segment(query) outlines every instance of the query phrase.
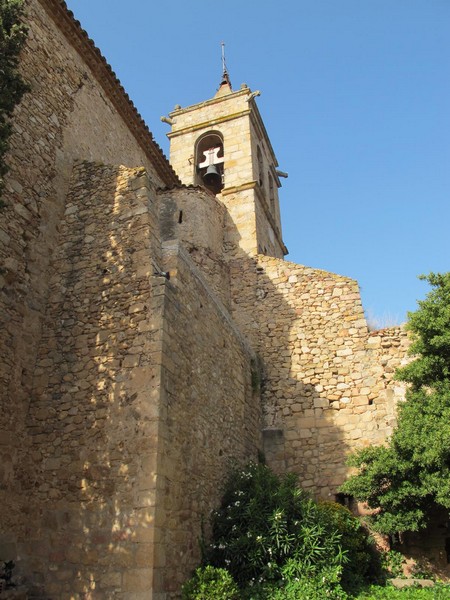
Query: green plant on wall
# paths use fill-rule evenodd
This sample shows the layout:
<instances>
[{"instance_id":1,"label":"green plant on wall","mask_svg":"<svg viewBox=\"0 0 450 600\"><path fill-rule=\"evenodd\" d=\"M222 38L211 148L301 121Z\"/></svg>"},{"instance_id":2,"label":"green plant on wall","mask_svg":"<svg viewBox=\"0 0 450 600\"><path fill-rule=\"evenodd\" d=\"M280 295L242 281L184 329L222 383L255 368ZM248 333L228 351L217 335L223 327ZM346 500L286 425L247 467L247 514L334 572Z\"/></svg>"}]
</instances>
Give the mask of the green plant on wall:
<instances>
[{"instance_id":1,"label":"green plant on wall","mask_svg":"<svg viewBox=\"0 0 450 600\"><path fill-rule=\"evenodd\" d=\"M21 21L23 14L23 0L0 0L0 197L4 186L4 175L8 172L8 167L5 161L5 156L9 146L9 139L12 131L10 120L15 107L20 101L24 93L28 90L28 86L22 78L18 70L19 55L27 37L27 28Z\"/></svg>"}]
</instances>

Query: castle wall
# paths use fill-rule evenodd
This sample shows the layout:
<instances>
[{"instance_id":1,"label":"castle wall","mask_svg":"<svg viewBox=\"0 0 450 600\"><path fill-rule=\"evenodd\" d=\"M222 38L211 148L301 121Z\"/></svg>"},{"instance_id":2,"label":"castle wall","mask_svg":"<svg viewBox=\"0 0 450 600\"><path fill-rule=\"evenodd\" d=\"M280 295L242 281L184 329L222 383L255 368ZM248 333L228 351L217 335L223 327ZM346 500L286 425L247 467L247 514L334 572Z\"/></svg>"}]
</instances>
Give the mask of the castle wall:
<instances>
[{"instance_id":1,"label":"castle wall","mask_svg":"<svg viewBox=\"0 0 450 600\"><path fill-rule=\"evenodd\" d=\"M224 307L215 297L189 255L176 241L164 244L164 268L172 273L165 290L162 403L165 408L165 426L161 433L162 444L160 470L163 492L160 506L164 513L163 537L166 555L160 566L160 588L170 592L169 597L178 598L180 587L201 560L199 541L202 535L202 522L207 532L211 510L217 507L220 501L223 482L233 461L244 464L257 458L257 450L261 448L261 407L259 395L252 387L252 354Z\"/></svg>"},{"instance_id":2,"label":"castle wall","mask_svg":"<svg viewBox=\"0 0 450 600\"><path fill-rule=\"evenodd\" d=\"M228 216L224 205L208 190L198 187L181 187L159 192L161 240L166 241L176 239L183 243L195 264L202 272L218 299L229 309L230 305L230 287L228 263L223 259L224 241L224 229Z\"/></svg>"},{"instance_id":3,"label":"castle wall","mask_svg":"<svg viewBox=\"0 0 450 600\"><path fill-rule=\"evenodd\" d=\"M51 261L49 298L35 367L26 428L29 442L18 458L16 479L10 486L11 497L4 495L3 538L36 597L68 598L90 596L164 599L179 596L180 587L200 560L199 538L212 510L220 501L221 485L233 459L244 463L255 458L261 445L261 406L259 396L252 387L252 352L186 250L169 240L161 251L159 238L158 199L144 169L107 166L82 161L74 169L57 247ZM155 265L171 273L170 281L156 272Z\"/></svg>"},{"instance_id":4,"label":"castle wall","mask_svg":"<svg viewBox=\"0 0 450 600\"><path fill-rule=\"evenodd\" d=\"M0 228L0 325L2 333L0 340L0 466L0 492L3 496L3 522L17 521L21 497L20 487L17 499L13 492L21 478L19 457L29 444L25 421L32 393L32 380L49 291L49 262L59 243L59 228L63 218L69 179L74 159L87 158L120 164L145 165L153 188L176 180L168 164L165 169L159 163L163 158L125 94L97 50L67 13L63 4L57 0L27 0L26 6L29 35L22 57L21 67L24 78L32 87L14 113L11 146L7 161L11 169L5 179L6 183ZM2 556L8 557L15 552L14 548L7 542Z\"/></svg>"},{"instance_id":5,"label":"castle wall","mask_svg":"<svg viewBox=\"0 0 450 600\"><path fill-rule=\"evenodd\" d=\"M265 449L269 463L278 471L290 470L298 473L302 485L316 494L326 498L334 495L347 474L344 457L357 447L382 443L391 432L395 421L395 405L404 395L403 387L392 380L394 370L404 361L408 343L405 332L399 328L369 333L364 316L357 283L350 279L322 271L259 255L256 261L243 259L232 266L232 283L239 272L244 279L232 292L233 314L263 360L265 367L264 405L265 409Z\"/></svg>"},{"instance_id":6,"label":"castle wall","mask_svg":"<svg viewBox=\"0 0 450 600\"><path fill-rule=\"evenodd\" d=\"M153 567L158 560L156 514L159 407L161 319L152 283L152 259L160 259L156 207L145 170L82 163L75 171L60 232L60 242L52 260L50 296L33 381L33 391L26 423L31 449L19 463L20 505L27 520L14 526L19 570L34 584L36 597L71 598L94 593L102 597L112 597L118 591L133 591L136 578L152 585Z\"/></svg>"}]
</instances>

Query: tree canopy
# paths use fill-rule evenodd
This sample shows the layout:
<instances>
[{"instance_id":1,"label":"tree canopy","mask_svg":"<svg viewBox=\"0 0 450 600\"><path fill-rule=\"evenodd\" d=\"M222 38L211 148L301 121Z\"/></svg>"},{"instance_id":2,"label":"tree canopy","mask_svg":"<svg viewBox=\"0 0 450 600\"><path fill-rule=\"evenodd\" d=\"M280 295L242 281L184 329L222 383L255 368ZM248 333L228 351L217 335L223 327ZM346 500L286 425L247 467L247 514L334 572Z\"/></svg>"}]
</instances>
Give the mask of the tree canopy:
<instances>
[{"instance_id":1,"label":"tree canopy","mask_svg":"<svg viewBox=\"0 0 450 600\"><path fill-rule=\"evenodd\" d=\"M431 274L420 278L427 280L432 288L425 300L419 302L418 311L410 313L407 327L411 334L412 342L409 352L414 358L409 364L397 370L396 379L407 383L406 402L399 404L397 426L386 446L365 448L351 456L349 464L360 469L342 486L341 491L367 503L370 508L376 509L373 518L374 529L387 534L408 531L417 531L425 527L433 510L437 506L450 510L450 278L450 274Z\"/></svg>"},{"instance_id":2,"label":"tree canopy","mask_svg":"<svg viewBox=\"0 0 450 600\"><path fill-rule=\"evenodd\" d=\"M19 55L27 36L27 28L21 21L23 14L23 0L0 0L0 195L3 188L3 178L8 170L4 158L9 146L9 138L11 134L11 125L9 120L15 107L20 101L24 93L28 90L28 86L23 80L18 71Z\"/></svg>"}]
</instances>

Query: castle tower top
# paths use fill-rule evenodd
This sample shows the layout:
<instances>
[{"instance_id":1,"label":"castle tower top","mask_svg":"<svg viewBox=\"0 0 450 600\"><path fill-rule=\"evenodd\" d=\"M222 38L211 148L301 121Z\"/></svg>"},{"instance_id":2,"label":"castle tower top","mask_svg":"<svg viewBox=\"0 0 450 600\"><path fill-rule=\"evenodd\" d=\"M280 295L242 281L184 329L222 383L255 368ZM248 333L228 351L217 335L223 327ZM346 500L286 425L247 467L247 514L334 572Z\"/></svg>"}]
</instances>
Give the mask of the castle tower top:
<instances>
[{"instance_id":1,"label":"castle tower top","mask_svg":"<svg viewBox=\"0 0 450 600\"><path fill-rule=\"evenodd\" d=\"M252 255L260 253L281 258L288 252L282 240L278 192L280 185L278 163L254 98L260 95L259 91L252 92L245 83L236 91L232 90L228 72L224 63L220 87L213 98L185 108L177 106L168 120L172 128L168 136L170 140L170 162L183 183L187 185L200 185L209 189L226 205L230 217L227 234L227 248L232 248L234 253L243 252Z\"/></svg>"}]
</instances>

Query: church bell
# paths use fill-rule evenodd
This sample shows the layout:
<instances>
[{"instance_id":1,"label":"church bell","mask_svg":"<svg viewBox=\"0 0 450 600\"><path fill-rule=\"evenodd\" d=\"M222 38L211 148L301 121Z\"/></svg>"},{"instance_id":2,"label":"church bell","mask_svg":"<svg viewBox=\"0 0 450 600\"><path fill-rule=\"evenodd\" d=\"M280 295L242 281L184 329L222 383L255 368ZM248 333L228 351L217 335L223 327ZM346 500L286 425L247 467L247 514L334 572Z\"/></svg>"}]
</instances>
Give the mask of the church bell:
<instances>
[{"instance_id":1,"label":"church bell","mask_svg":"<svg viewBox=\"0 0 450 600\"><path fill-rule=\"evenodd\" d=\"M212 164L207 167L206 173L203 176L203 180L206 185L211 186L220 185L222 182L222 178L220 172L214 164Z\"/></svg>"}]
</instances>

